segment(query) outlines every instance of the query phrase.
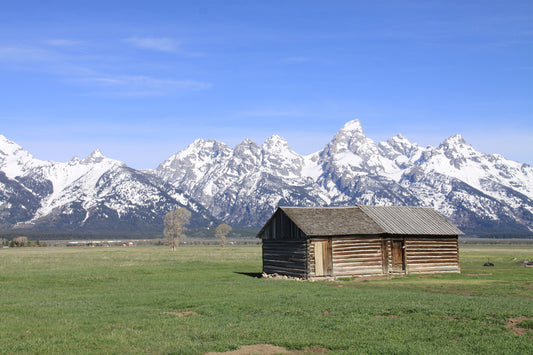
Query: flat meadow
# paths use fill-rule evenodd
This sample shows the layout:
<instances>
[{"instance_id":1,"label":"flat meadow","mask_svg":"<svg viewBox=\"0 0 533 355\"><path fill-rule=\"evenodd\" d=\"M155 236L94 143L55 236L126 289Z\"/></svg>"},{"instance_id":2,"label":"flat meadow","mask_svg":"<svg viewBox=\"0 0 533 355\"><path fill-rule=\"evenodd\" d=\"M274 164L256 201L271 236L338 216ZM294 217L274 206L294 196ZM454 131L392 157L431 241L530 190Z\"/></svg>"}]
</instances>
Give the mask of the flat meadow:
<instances>
[{"instance_id":1,"label":"flat meadow","mask_svg":"<svg viewBox=\"0 0 533 355\"><path fill-rule=\"evenodd\" d=\"M497 245L460 245L461 274L412 275L392 278L386 277L359 278L314 282L261 278L261 247L256 246L194 246L180 247L175 253L164 247L60 248L20 248L0 249L0 353L41 354L54 353L112 354L135 353L162 354L200 354L230 351L246 345L271 344L295 353L372 354L533 354L533 268L527 268L520 261L533 259L533 246ZM495 266L483 267L488 258Z\"/></svg>"}]
</instances>

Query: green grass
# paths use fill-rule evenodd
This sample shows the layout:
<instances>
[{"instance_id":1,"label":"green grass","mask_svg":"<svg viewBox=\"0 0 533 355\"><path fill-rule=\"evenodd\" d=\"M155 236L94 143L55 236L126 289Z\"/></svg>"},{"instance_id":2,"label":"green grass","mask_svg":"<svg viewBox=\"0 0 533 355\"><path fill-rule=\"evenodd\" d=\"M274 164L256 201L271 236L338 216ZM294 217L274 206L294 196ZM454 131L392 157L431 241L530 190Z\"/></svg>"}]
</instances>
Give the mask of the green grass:
<instances>
[{"instance_id":1,"label":"green grass","mask_svg":"<svg viewBox=\"0 0 533 355\"><path fill-rule=\"evenodd\" d=\"M533 258L533 247L499 246L469 246L461 248L461 274L413 275L402 277L364 281L348 280L333 282L303 282L257 278L252 275L261 272L261 248L256 246L237 247L184 247L173 253L165 248L38 248L0 249L0 353L111 353L200 354L210 351L225 351L252 344L272 344L293 349L318 346L340 354L366 353L461 354L533 354L533 330L519 336L505 327L510 318L533 317L533 269L524 267L519 261ZM482 266L488 259L496 266L488 268ZM187 316L176 316L181 312L195 312ZM530 320L524 320L524 328L530 328Z\"/></svg>"}]
</instances>

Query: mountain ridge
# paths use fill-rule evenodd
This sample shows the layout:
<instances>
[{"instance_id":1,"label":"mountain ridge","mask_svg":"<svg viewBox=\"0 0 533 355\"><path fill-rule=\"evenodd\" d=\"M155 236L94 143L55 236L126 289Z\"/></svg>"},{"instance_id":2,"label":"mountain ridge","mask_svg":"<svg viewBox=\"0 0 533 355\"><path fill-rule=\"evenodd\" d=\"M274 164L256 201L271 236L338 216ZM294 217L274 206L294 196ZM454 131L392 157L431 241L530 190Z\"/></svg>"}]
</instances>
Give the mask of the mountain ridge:
<instances>
[{"instance_id":1,"label":"mountain ridge","mask_svg":"<svg viewBox=\"0 0 533 355\"><path fill-rule=\"evenodd\" d=\"M192 226L208 226L223 221L237 227L259 228L278 206L342 206L358 204L377 205L412 205L433 207L469 234L504 232L529 233L533 231L533 167L509 160L500 155L477 152L460 134L452 135L435 147L421 147L400 134L378 143L367 137L358 119L346 123L320 151L303 156L293 151L286 139L274 134L260 145L247 138L233 148L215 140L196 139L186 148L170 156L154 170L136 170L117 160L107 158L97 149L83 159L76 157L65 163L38 160L15 143L0 135L0 228L10 230L14 228L67 231L90 231L107 230L161 232L163 213L179 206L185 206L193 211Z\"/></svg>"},{"instance_id":2,"label":"mountain ridge","mask_svg":"<svg viewBox=\"0 0 533 355\"><path fill-rule=\"evenodd\" d=\"M177 186L195 187L186 190L218 218L228 220L224 210L216 206L231 206L233 214L242 217L229 219L234 223L245 223L250 226L261 224L278 205L338 206L351 204L402 205L419 205L433 207L470 233L485 232L489 229L503 231L510 225L515 225L509 229L527 232L533 231L533 169L528 165L508 160L499 155L480 154L458 134L449 137L436 147L421 147L399 134L378 144L366 136L359 120L353 120L345 124L322 150L305 156L293 152L288 145L275 155L277 160L274 168L263 158L270 156L265 144L270 138L260 146L254 143L253 148L247 149L241 144L232 149L226 146L224 157L214 162L205 162L203 174L191 179L194 174L187 168L194 164L194 153L185 160L181 157L191 150L190 146L170 157L156 169L156 174L168 182ZM253 164L247 163L242 156L253 160ZM169 171L168 165L175 166L174 170ZM239 181L233 180L233 176L239 176ZM261 218L260 209L266 210ZM481 204L488 203L488 207Z\"/></svg>"}]
</instances>

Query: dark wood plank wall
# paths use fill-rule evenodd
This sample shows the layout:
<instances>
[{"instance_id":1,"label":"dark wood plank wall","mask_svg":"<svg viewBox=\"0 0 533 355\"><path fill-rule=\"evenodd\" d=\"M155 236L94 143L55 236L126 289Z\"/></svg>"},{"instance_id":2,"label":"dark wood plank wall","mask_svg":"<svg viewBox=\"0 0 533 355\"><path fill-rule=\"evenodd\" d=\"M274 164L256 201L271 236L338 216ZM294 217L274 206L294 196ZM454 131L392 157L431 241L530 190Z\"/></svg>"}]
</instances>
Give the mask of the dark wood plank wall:
<instances>
[{"instance_id":1,"label":"dark wood plank wall","mask_svg":"<svg viewBox=\"0 0 533 355\"><path fill-rule=\"evenodd\" d=\"M282 210L278 210L278 211L275 215L270 221L269 225L265 229L261 237L262 240L305 240L306 236L286 214Z\"/></svg>"},{"instance_id":2,"label":"dark wood plank wall","mask_svg":"<svg viewBox=\"0 0 533 355\"><path fill-rule=\"evenodd\" d=\"M453 238L429 238L405 239L405 246L406 273L425 273L448 272L460 272L458 246L458 237Z\"/></svg>"},{"instance_id":3,"label":"dark wood plank wall","mask_svg":"<svg viewBox=\"0 0 533 355\"><path fill-rule=\"evenodd\" d=\"M307 262L308 258L307 253L307 240L296 241L284 240L280 241L274 240L263 240L262 254L263 260L263 272L270 274L278 273L279 274L307 278L308 271Z\"/></svg>"}]
</instances>

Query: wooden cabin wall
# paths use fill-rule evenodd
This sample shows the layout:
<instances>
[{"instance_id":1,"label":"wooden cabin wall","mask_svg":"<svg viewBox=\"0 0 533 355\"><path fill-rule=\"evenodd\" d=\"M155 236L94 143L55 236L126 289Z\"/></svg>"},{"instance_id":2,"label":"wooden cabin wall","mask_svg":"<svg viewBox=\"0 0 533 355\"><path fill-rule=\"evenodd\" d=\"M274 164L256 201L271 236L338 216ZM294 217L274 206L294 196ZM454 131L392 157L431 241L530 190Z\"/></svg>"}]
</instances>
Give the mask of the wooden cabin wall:
<instances>
[{"instance_id":1,"label":"wooden cabin wall","mask_svg":"<svg viewBox=\"0 0 533 355\"><path fill-rule=\"evenodd\" d=\"M425 273L448 272L460 272L458 248L458 237L453 238L427 238L405 239L405 246L406 273Z\"/></svg>"},{"instance_id":2,"label":"wooden cabin wall","mask_svg":"<svg viewBox=\"0 0 533 355\"><path fill-rule=\"evenodd\" d=\"M271 220L264 230L261 236L261 240L302 240L306 239L306 236L296 225L283 211L279 210Z\"/></svg>"},{"instance_id":3,"label":"wooden cabin wall","mask_svg":"<svg viewBox=\"0 0 533 355\"><path fill-rule=\"evenodd\" d=\"M309 278L326 276L338 277L349 276L420 273L449 272L459 272L458 247L458 238L419 238L411 239L391 237L358 237L351 237L315 238L311 239L308 246ZM317 275L316 257L315 246L329 240L331 244L332 270L329 275Z\"/></svg>"},{"instance_id":4,"label":"wooden cabin wall","mask_svg":"<svg viewBox=\"0 0 533 355\"><path fill-rule=\"evenodd\" d=\"M373 238L339 238L333 240L333 271L336 276L363 275L383 274L382 253L382 238Z\"/></svg>"},{"instance_id":5,"label":"wooden cabin wall","mask_svg":"<svg viewBox=\"0 0 533 355\"><path fill-rule=\"evenodd\" d=\"M335 237L330 239L331 243L332 271L330 275L317 275L316 255L315 246L329 240L328 238L315 238L309 241L309 273L310 277L332 276L336 277L349 276L382 274L385 272L383 267L382 238L378 237Z\"/></svg>"},{"instance_id":6,"label":"wooden cabin wall","mask_svg":"<svg viewBox=\"0 0 533 355\"><path fill-rule=\"evenodd\" d=\"M275 240L263 240L262 244L263 272L270 274L276 273L282 275L286 275L306 278L308 273L307 262L307 240L296 241L284 240L279 241Z\"/></svg>"}]
</instances>

